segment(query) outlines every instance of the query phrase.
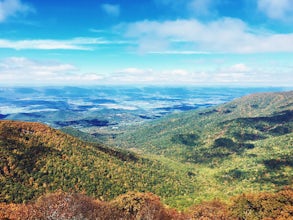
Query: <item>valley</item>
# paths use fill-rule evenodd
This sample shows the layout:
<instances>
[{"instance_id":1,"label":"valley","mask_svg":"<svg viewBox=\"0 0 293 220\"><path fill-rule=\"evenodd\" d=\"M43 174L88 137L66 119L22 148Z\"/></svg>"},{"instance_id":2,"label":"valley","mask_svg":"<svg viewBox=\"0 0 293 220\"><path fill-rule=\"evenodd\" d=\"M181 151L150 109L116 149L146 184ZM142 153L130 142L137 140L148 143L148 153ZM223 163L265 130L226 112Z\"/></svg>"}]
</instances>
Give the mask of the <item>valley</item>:
<instances>
[{"instance_id":1,"label":"valley","mask_svg":"<svg viewBox=\"0 0 293 220\"><path fill-rule=\"evenodd\" d=\"M41 122L55 128L61 128L69 126L90 133L101 130L111 131L120 130L131 124L135 124L153 120L175 112L183 112L212 106L227 102L239 97L255 92L276 91L288 90L288 88L241 88L233 87L229 88L219 87L180 87L170 86L166 87L162 86L102 86L68 87L0 87L0 119Z\"/></svg>"},{"instance_id":2,"label":"valley","mask_svg":"<svg viewBox=\"0 0 293 220\"><path fill-rule=\"evenodd\" d=\"M160 197L163 203L178 210L187 210L191 207L207 201L219 200L229 204L230 199L245 193L275 193L292 186L293 168L293 91L283 92L255 93L218 104L214 103L204 107L197 106L195 110L183 111L174 110L155 119L143 117L136 111L120 113L140 117L140 121L127 122L122 120L115 123L102 117L89 119L87 112L76 111L83 117L62 120L63 109L60 110L58 120L54 120L54 129L38 122L25 122L17 120L12 121L13 117L20 117L20 113L10 113L8 117L0 121L0 139L1 161L0 168L1 187L0 202L9 203L25 203L36 200L40 196L60 190L73 193L82 193L102 201L110 201L128 192L150 192ZM46 120L53 116L49 114L41 120Z\"/></svg>"}]
</instances>

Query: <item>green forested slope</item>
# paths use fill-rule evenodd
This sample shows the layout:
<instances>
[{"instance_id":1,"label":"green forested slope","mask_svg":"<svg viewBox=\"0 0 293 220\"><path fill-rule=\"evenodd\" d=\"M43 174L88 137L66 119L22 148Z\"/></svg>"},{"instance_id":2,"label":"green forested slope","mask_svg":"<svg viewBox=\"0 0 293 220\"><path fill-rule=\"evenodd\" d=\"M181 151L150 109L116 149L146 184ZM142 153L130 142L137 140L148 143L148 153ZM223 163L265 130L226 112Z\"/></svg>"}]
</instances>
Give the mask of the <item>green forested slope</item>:
<instances>
[{"instance_id":1,"label":"green forested slope","mask_svg":"<svg viewBox=\"0 0 293 220\"><path fill-rule=\"evenodd\" d=\"M293 130L293 91L290 92L255 94L238 99L226 104L198 111L192 111L185 113L174 114L168 117L137 127L131 128L123 134L118 136L115 141L115 144L120 146L139 149L145 152L159 154L175 159L197 163L205 162L209 162L208 158L214 158L228 156L232 154L239 154L243 153L247 150L254 148L255 144L259 143L263 140L286 135L291 135ZM285 141L283 145L293 144Z\"/></svg>"},{"instance_id":2,"label":"green forested slope","mask_svg":"<svg viewBox=\"0 0 293 220\"><path fill-rule=\"evenodd\" d=\"M189 167L195 175L197 187L193 196L195 202L216 197L221 198L226 198L232 195L245 192L274 191L283 186L292 185L293 168L293 92L255 94L238 99L226 104L206 109L177 114L137 127L132 128L116 138L115 145L137 149L137 151L149 154L171 165L175 160L177 165Z\"/></svg>"}]
</instances>

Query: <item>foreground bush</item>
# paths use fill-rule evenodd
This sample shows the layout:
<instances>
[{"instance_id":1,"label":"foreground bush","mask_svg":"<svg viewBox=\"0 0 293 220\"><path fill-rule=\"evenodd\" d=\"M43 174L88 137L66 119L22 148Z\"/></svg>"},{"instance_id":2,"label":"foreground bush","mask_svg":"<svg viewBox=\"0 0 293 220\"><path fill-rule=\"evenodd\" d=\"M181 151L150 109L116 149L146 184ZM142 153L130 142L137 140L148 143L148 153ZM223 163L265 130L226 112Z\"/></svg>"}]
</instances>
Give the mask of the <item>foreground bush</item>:
<instances>
[{"instance_id":1,"label":"foreground bush","mask_svg":"<svg viewBox=\"0 0 293 220\"><path fill-rule=\"evenodd\" d=\"M8 204L10 205L0 204L0 219L24 219L31 220L35 219L65 220L83 220L87 219L92 220L92 219L101 220L114 220L121 219L134 220L138 219L145 220L156 220L183 219L181 214L180 214L175 210L165 208L158 197L150 193L142 194L144 193L135 193L131 192L116 198L116 199L111 202L105 202L94 200L84 195L60 192L47 195L40 198L33 204L24 205Z\"/></svg>"},{"instance_id":2,"label":"foreground bush","mask_svg":"<svg viewBox=\"0 0 293 220\"><path fill-rule=\"evenodd\" d=\"M222 220L226 220L233 219L230 215L227 205L219 201L215 201L217 200L209 202L204 202L201 204L195 206L190 209L189 214L190 218L196 220L206 220L213 219Z\"/></svg>"},{"instance_id":3,"label":"foreground bush","mask_svg":"<svg viewBox=\"0 0 293 220\"><path fill-rule=\"evenodd\" d=\"M293 189L288 188L276 193L268 193L248 194L244 194L239 196L234 199L232 204L230 208L232 216L238 219L243 220L247 219L252 220L257 219L255 220L262 219L271 220L275 219L279 220L292 219L293 215Z\"/></svg>"},{"instance_id":4,"label":"foreground bush","mask_svg":"<svg viewBox=\"0 0 293 220\"><path fill-rule=\"evenodd\" d=\"M108 210L106 204L102 202L93 200L86 196L79 194L74 194L68 193L58 192L56 193L47 195L39 198L34 204L22 205L0 205L0 219L42 219L59 220L76 219L74 220L83 219L105 219L104 216L106 216Z\"/></svg>"},{"instance_id":5,"label":"foreground bush","mask_svg":"<svg viewBox=\"0 0 293 220\"><path fill-rule=\"evenodd\" d=\"M166 220L175 219L177 220L184 219L183 215L179 214L176 210L169 209L164 206L159 197L151 193L139 193L129 192L129 193L122 195L118 197L110 203L111 207L117 212L121 215L120 218L127 219L138 219Z\"/></svg>"},{"instance_id":6,"label":"foreground bush","mask_svg":"<svg viewBox=\"0 0 293 220\"><path fill-rule=\"evenodd\" d=\"M120 196L109 202L98 201L81 194L58 192L40 197L35 203L29 204L0 204L0 220L14 219L29 220L109 220L173 220L235 220L259 220L263 219L270 220L287 220L292 219L293 213L293 190L288 188L276 193L268 193L246 194L241 195L233 199L228 205L219 201L204 202L191 208L187 213L181 213L174 209L167 208L160 200L159 197L151 193L146 193L130 192Z\"/></svg>"}]
</instances>

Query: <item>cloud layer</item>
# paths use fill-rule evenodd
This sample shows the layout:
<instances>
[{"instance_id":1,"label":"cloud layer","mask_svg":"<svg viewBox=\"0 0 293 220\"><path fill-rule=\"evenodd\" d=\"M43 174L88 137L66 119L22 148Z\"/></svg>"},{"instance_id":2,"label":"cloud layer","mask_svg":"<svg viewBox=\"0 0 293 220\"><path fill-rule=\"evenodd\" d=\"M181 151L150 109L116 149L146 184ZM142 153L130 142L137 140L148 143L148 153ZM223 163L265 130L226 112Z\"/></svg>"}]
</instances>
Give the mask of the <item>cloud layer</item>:
<instances>
[{"instance_id":1,"label":"cloud layer","mask_svg":"<svg viewBox=\"0 0 293 220\"><path fill-rule=\"evenodd\" d=\"M186 50L186 44L189 50L222 53L253 53L276 52L293 52L293 33L289 34L275 34L268 31L261 31L248 26L246 23L239 19L231 18L224 18L208 22L202 22L196 19L185 19L165 21L161 22L155 21L143 21L127 24L123 26L125 36L134 39L138 42L138 49L144 52L149 52L154 50L153 44L155 44L157 49L161 50L163 52L166 50Z\"/></svg>"},{"instance_id":2,"label":"cloud layer","mask_svg":"<svg viewBox=\"0 0 293 220\"><path fill-rule=\"evenodd\" d=\"M0 82L5 82L5 85L81 85L85 84L96 85L102 84L115 85L127 84L156 85L224 85L232 84L237 85L266 85L281 85L288 86L293 79L292 70L292 66L283 70L282 75L286 77L274 77L275 70L269 68L257 67L251 67L243 63L236 63L232 65L218 68L213 68L209 70L202 70L196 67L194 71L189 71L182 69L159 70L151 69L143 69L133 67L115 71L110 74L94 73L85 73L74 66L70 64L32 60L22 57L10 57L0 61Z\"/></svg>"},{"instance_id":3,"label":"cloud layer","mask_svg":"<svg viewBox=\"0 0 293 220\"><path fill-rule=\"evenodd\" d=\"M34 40L18 40L14 41L5 39L0 39L0 48L6 48L18 50L32 49L37 50L93 50L95 45L114 44L122 44L127 42L117 41L111 41L105 40L101 38L85 38L77 37L79 38L75 38L67 40L44 39Z\"/></svg>"},{"instance_id":4,"label":"cloud layer","mask_svg":"<svg viewBox=\"0 0 293 220\"><path fill-rule=\"evenodd\" d=\"M53 62L43 62L35 60L28 59L23 57L10 57L0 61L0 82L5 82L6 85L46 85L79 84L88 83L94 80L98 80L99 76L95 74L82 73L74 66L70 64L59 63Z\"/></svg>"}]
</instances>

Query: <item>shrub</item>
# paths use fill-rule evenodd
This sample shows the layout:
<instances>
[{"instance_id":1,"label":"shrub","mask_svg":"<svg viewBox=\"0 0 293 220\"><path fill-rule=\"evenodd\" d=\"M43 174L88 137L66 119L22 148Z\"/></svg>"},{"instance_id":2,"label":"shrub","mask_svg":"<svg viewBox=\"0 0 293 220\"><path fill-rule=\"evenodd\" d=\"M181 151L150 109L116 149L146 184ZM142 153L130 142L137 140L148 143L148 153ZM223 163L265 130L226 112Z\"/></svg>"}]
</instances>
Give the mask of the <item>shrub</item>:
<instances>
[{"instance_id":1,"label":"shrub","mask_svg":"<svg viewBox=\"0 0 293 220\"><path fill-rule=\"evenodd\" d=\"M235 146L236 144L233 142L234 141L228 138L219 138L217 139L216 139L214 143L214 147L224 147L229 149L233 149Z\"/></svg>"},{"instance_id":2,"label":"shrub","mask_svg":"<svg viewBox=\"0 0 293 220\"><path fill-rule=\"evenodd\" d=\"M222 220L228 220L233 218L229 215L229 213L228 206L220 201L214 200L215 201L208 202L204 202L191 208L189 211L189 216L190 214L191 219L198 220L215 220L213 219Z\"/></svg>"},{"instance_id":3,"label":"shrub","mask_svg":"<svg viewBox=\"0 0 293 220\"><path fill-rule=\"evenodd\" d=\"M175 219L175 216L179 216L177 212L173 211L169 211L164 207L159 198L159 197L151 193L130 192L116 198L116 199L111 202L111 207L115 207L116 211L120 214L122 219L131 219L158 220L162 220L167 219L165 220Z\"/></svg>"},{"instance_id":4,"label":"shrub","mask_svg":"<svg viewBox=\"0 0 293 220\"><path fill-rule=\"evenodd\" d=\"M234 217L241 220L248 219L279 219L279 220L283 219L287 219L293 216L293 189L288 188L276 193L268 193L248 194L244 194L239 196L234 199L232 204L230 208L233 218Z\"/></svg>"}]
</instances>

